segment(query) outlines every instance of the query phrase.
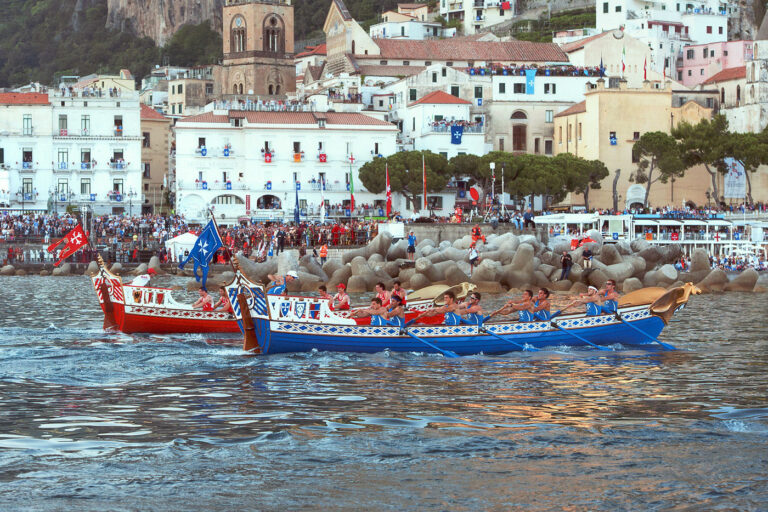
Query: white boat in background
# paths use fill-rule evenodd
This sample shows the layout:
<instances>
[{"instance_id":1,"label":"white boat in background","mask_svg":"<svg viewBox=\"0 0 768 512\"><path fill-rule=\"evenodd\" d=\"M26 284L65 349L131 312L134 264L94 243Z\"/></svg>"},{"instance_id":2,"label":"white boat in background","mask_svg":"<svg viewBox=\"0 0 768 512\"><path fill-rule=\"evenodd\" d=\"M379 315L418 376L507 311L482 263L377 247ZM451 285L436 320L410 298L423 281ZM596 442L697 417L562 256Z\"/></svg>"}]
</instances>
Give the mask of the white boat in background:
<instances>
[{"instance_id":1,"label":"white boat in background","mask_svg":"<svg viewBox=\"0 0 768 512\"><path fill-rule=\"evenodd\" d=\"M606 243L613 243L643 239L652 245L679 245L684 254L691 254L696 248L703 248L710 254L728 254L736 251L753 253L761 250L765 256L768 242L768 222L757 220L728 220L720 216L708 218L687 217L675 218L663 215L603 215L595 213L560 213L556 214L538 216L533 219L537 226L548 226L550 240L555 242L564 239L569 240L585 237L590 230L598 230Z\"/></svg>"}]
</instances>

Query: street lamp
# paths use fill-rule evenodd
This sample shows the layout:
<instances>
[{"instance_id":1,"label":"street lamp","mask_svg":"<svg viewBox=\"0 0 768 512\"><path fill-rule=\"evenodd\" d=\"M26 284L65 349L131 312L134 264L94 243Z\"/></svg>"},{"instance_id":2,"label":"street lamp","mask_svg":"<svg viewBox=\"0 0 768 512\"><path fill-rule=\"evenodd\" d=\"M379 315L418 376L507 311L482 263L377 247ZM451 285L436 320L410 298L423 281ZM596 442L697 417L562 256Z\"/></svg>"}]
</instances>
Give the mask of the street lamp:
<instances>
[{"instance_id":1,"label":"street lamp","mask_svg":"<svg viewBox=\"0 0 768 512\"><path fill-rule=\"evenodd\" d=\"M128 196L129 200L129 216L132 217L132 198L138 195L137 194L131 187L126 195Z\"/></svg>"}]
</instances>

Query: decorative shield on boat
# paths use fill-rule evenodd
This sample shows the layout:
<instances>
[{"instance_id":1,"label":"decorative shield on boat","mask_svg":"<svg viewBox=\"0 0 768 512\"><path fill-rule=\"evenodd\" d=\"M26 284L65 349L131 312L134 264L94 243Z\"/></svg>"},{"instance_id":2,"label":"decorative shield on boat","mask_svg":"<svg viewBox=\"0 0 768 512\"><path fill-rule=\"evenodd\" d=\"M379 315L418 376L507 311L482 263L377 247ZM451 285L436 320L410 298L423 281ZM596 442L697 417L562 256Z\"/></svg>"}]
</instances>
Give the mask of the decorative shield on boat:
<instances>
[{"instance_id":1,"label":"decorative shield on boat","mask_svg":"<svg viewBox=\"0 0 768 512\"><path fill-rule=\"evenodd\" d=\"M162 304L164 299L164 293L160 292L159 291L156 295L156 303L158 304Z\"/></svg>"},{"instance_id":2,"label":"decorative shield on boat","mask_svg":"<svg viewBox=\"0 0 768 512\"><path fill-rule=\"evenodd\" d=\"M282 302L280 305L280 316L282 317L287 316L290 311L291 307L291 303L289 302Z\"/></svg>"},{"instance_id":3,"label":"decorative shield on boat","mask_svg":"<svg viewBox=\"0 0 768 512\"><path fill-rule=\"evenodd\" d=\"M133 293L133 299L135 303L140 303L141 301L142 294L141 290L134 290Z\"/></svg>"},{"instance_id":4,"label":"decorative shield on boat","mask_svg":"<svg viewBox=\"0 0 768 512\"><path fill-rule=\"evenodd\" d=\"M295 306L295 315L299 318L303 318L305 313L307 304L304 302L297 302Z\"/></svg>"}]
</instances>

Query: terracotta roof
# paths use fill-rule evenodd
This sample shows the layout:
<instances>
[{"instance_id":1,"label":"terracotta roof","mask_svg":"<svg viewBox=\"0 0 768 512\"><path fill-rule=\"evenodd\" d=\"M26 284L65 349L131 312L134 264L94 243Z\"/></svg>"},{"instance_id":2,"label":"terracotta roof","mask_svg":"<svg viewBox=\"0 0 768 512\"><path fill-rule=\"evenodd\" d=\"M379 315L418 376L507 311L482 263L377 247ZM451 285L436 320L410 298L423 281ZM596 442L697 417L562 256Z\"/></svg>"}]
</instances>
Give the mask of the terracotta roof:
<instances>
[{"instance_id":1,"label":"terracotta roof","mask_svg":"<svg viewBox=\"0 0 768 512\"><path fill-rule=\"evenodd\" d=\"M216 123L229 124L229 117L240 118L246 118L249 124L270 124L317 125L317 118L324 118L329 125L381 126L397 129L394 125L373 117L358 113L329 112L325 113L299 112L242 111L232 109L229 116L215 115L211 112L189 117L181 120L177 123Z\"/></svg>"},{"instance_id":2,"label":"terracotta roof","mask_svg":"<svg viewBox=\"0 0 768 512\"><path fill-rule=\"evenodd\" d=\"M141 106L141 111L140 118L143 120L166 120L167 118L162 114L158 112L154 109L142 103Z\"/></svg>"},{"instance_id":3,"label":"terracotta roof","mask_svg":"<svg viewBox=\"0 0 768 512\"><path fill-rule=\"evenodd\" d=\"M325 66L325 63L321 64L323 65L317 66L309 66L307 67L307 71L312 79L315 80L320 80L322 77L322 73Z\"/></svg>"},{"instance_id":4,"label":"terracotta roof","mask_svg":"<svg viewBox=\"0 0 768 512\"><path fill-rule=\"evenodd\" d=\"M419 104L466 104L471 105L472 103L452 95L440 90L432 92L413 102L408 105L408 107Z\"/></svg>"},{"instance_id":5,"label":"terracotta roof","mask_svg":"<svg viewBox=\"0 0 768 512\"><path fill-rule=\"evenodd\" d=\"M41 93L0 93L0 104L4 104L9 105L9 104L22 105L46 105L50 104L48 95Z\"/></svg>"},{"instance_id":6,"label":"terracotta roof","mask_svg":"<svg viewBox=\"0 0 768 512\"><path fill-rule=\"evenodd\" d=\"M427 68L423 66L399 66L377 65L368 65L362 64L359 66L361 75L372 76L397 77L400 76L411 76L419 74Z\"/></svg>"},{"instance_id":7,"label":"terracotta roof","mask_svg":"<svg viewBox=\"0 0 768 512\"><path fill-rule=\"evenodd\" d=\"M568 43L563 45L562 48L564 52L569 53L578 50L582 48L588 43L595 40L600 38L610 33L611 32L606 31L596 35L591 36Z\"/></svg>"},{"instance_id":8,"label":"terracotta roof","mask_svg":"<svg viewBox=\"0 0 768 512\"><path fill-rule=\"evenodd\" d=\"M716 83L721 82L733 80L746 78L746 66L740 66L725 69L717 73L705 81L704 84Z\"/></svg>"},{"instance_id":9,"label":"terracotta roof","mask_svg":"<svg viewBox=\"0 0 768 512\"><path fill-rule=\"evenodd\" d=\"M394 59L470 61L533 62L561 62L568 61L568 57L556 44L521 41L498 42L494 41L474 41L447 39L437 40L421 40L377 39L375 43L379 46L381 53L376 58L385 59L390 58ZM356 55L358 59L372 58L370 56Z\"/></svg>"},{"instance_id":10,"label":"terracotta roof","mask_svg":"<svg viewBox=\"0 0 768 512\"><path fill-rule=\"evenodd\" d=\"M316 46L307 46L304 51L300 53L295 55L295 58L299 58L314 55L327 55L327 47L325 43L321 44Z\"/></svg>"},{"instance_id":11,"label":"terracotta roof","mask_svg":"<svg viewBox=\"0 0 768 512\"><path fill-rule=\"evenodd\" d=\"M563 117L574 114L586 112L586 101L582 101L555 115L554 117Z\"/></svg>"}]
</instances>

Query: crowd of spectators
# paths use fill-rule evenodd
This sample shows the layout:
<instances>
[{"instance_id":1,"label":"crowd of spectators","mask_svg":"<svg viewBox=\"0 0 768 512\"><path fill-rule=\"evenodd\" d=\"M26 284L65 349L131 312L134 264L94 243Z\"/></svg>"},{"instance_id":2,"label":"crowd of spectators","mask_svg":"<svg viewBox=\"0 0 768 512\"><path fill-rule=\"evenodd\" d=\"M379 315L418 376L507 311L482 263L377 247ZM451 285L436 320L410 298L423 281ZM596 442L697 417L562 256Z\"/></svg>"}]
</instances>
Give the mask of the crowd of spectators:
<instances>
[{"instance_id":1,"label":"crowd of spectators","mask_svg":"<svg viewBox=\"0 0 768 512\"><path fill-rule=\"evenodd\" d=\"M526 76L526 71L531 70L536 70L536 76L581 76L600 77L604 75L604 68L602 69L598 66L548 65L550 66L524 65L514 65L510 66L498 65L492 63L484 67L467 67L465 71L471 75L497 75Z\"/></svg>"}]
</instances>

